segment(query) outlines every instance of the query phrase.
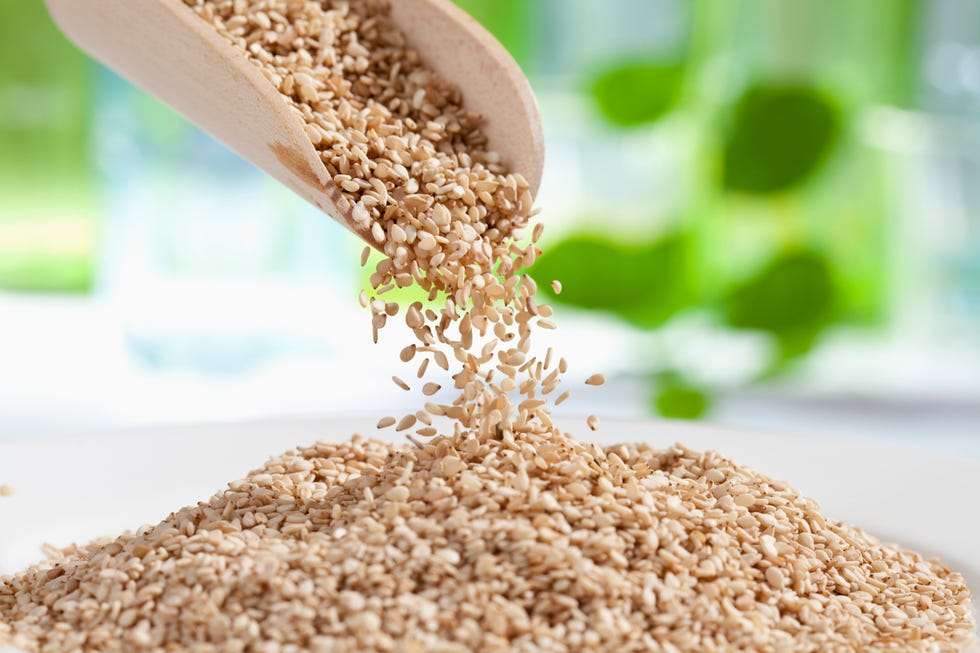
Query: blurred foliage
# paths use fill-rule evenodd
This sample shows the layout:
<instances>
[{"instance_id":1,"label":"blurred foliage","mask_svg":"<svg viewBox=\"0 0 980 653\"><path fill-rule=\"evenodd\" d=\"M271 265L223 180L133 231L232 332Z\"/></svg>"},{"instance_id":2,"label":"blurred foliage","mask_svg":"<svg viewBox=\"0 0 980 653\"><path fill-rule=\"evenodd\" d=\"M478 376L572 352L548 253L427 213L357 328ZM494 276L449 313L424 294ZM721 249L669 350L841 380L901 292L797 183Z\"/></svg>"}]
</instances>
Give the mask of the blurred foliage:
<instances>
[{"instance_id":1,"label":"blurred foliage","mask_svg":"<svg viewBox=\"0 0 980 653\"><path fill-rule=\"evenodd\" d=\"M27 292L88 292L92 288L95 271L96 230L92 189L93 169L90 157L91 131L91 77L89 60L60 34L47 13L44 3L36 0L2 0L0 7L0 126L0 289Z\"/></svg>"},{"instance_id":2,"label":"blurred foliage","mask_svg":"<svg viewBox=\"0 0 980 653\"><path fill-rule=\"evenodd\" d=\"M476 19L494 35L522 67L526 68L531 51L531 31L528 27L531 21L534 4L525 0L454 0L455 3Z\"/></svg>"},{"instance_id":3,"label":"blurred foliage","mask_svg":"<svg viewBox=\"0 0 980 653\"><path fill-rule=\"evenodd\" d=\"M94 287L94 265L90 256L59 257L33 257L11 257L0 260L0 286L9 291L45 293L89 293Z\"/></svg>"},{"instance_id":4,"label":"blurred foliage","mask_svg":"<svg viewBox=\"0 0 980 653\"><path fill-rule=\"evenodd\" d=\"M672 372L655 376L652 402L654 410L663 417L675 419L696 419L702 416L707 412L710 402L706 392L683 378L679 373Z\"/></svg>"},{"instance_id":5,"label":"blurred foliage","mask_svg":"<svg viewBox=\"0 0 980 653\"><path fill-rule=\"evenodd\" d=\"M840 136L841 124L840 110L828 96L808 86L760 84L747 88L733 108L733 115L724 145L723 183L726 188L752 193L773 193L786 190L800 184L818 168L832 150Z\"/></svg>"},{"instance_id":6,"label":"blurred foliage","mask_svg":"<svg viewBox=\"0 0 980 653\"><path fill-rule=\"evenodd\" d=\"M834 321L838 294L830 263L823 254L810 250L782 253L749 278L735 285L723 300L723 315L726 323L734 328L757 330L772 334L780 348L783 359L790 359L806 353L812 346L819 333Z\"/></svg>"},{"instance_id":7,"label":"blurred foliage","mask_svg":"<svg viewBox=\"0 0 980 653\"><path fill-rule=\"evenodd\" d=\"M698 268L691 236L675 231L647 244L623 243L589 233L573 234L551 246L541 257L533 273L542 280L560 279L564 293L551 299L567 305L612 314L641 329L655 330L681 311L692 308L716 314L720 323L734 329L757 331L771 335L779 353L769 366L769 374L776 374L812 348L822 332L837 320L840 294L831 263L822 251L778 242L767 263L744 277L724 278L712 298L695 289L691 271ZM723 170L718 189L706 188L705 192L733 191L775 198L800 187L819 170L841 140L845 119L837 101L811 84L760 82L748 85L735 101L719 110L721 116L728 115L726 136L715 145ZM684 78L683 67L649 62L612 66L592 82L592 97L607 121L624 129L652 124L677 107ZM692 419L699 417L710 407L709 391L686 379L680 371L655 372L651 405L662 416ZM781 210L774 214L791 225L795 218Z\"/></svg>"},{"instance_id":8,"label":"blurred foliage","mask_svg":"<svg viewBox=\"0 0 980 653\"><path fill-rule=\"evenodd\" d=\"M660 326L679 310L695 301L687 272L688 240L682 233L672 233L647 244L624 244L591 234L574 235L550 247L531 270L531 274L540 281L562 280L563 292L557 299L567 305L606 312L615 315L640 328L654 328ZM552 299L556 298L548 282L540 286Z\"/></svg>"},{"instance_id":9,"label":"blurred foliage","mask_svg":"<svg viewBox=\"0 0 980 653\"><path fill-rule=\"evenodd\" d=\"M798 251L779 255L751 277L733 287L724 300L724 316L728 324L736 328L761 330L777 334L810 329L817 329L831 318L835 295L830 265L825 256L815 251Z\"/></svg>"},{"instance_id":10,"label":"blurred foliage","mask_svg":"<svg viewBox=\"0 0 980 653\"><path fill-rule=\"evenodd\" d=\"M684 77L683 65L655 62L637 61L618 64L601 72L591 83L591 92L602 115L612 124L622 127L631 127L655 122L675 107L680 98Z\"/></svg>"}]
</instances>

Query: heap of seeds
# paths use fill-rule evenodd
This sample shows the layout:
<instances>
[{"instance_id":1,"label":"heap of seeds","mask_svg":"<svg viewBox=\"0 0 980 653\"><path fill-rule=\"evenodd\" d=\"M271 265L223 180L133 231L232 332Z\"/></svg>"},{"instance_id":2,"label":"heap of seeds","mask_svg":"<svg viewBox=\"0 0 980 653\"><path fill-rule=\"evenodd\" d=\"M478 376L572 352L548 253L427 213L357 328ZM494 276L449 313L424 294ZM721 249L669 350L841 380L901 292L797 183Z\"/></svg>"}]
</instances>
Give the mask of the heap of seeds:
<instances>
[{"instance_id":1,"label":"heap of seeds","mask_svg":"<svg viewBox=\"0 0 980 653\"><path fill-rule=\"evenodd\" d=\"M857 530L824 517L814 503L782 484L712 453L699 454L678 446L660 451L643 446L617 446L603 450L554 434L497 439L437 437L420 448L361 440L303 448L273 460L207 502L177 512L158 525L76 549L0 583L0 619L14 643L32 651L558 651L581 650L610 651L959 651L970 640L972 629L964 580L937 563L883 544Z\"/></svg>"},{"instance_id":2,"label":"heap of seeds","mask_svg":"<svg viewBox=\"0 0 980 653\"><path fill-rule=\"evenodd\" d=\"M536 282L520 272L538 256L539 224L527 245L518 243L532 211L527 181L501 167L486 146L476 118L464 112L458 92L426 69L387 18L385 3L375 0L184 0L246 53L292 105L358 222L385 253L360 301L372 311L374 336L402 307L383 296L396 287L419 286L430 304L412 303L403 316L415 339L399 353L402 363L418 361L417 379L425 380L431 363L452 375L455 400L438 404L439 382L421 381L426 409L377 423L429 439L409 446L354 438L345 444L319 444L278 457L208 501L135 533L51 553L51 560L0 581L0 637L31 651L462 651L961 650L973 632L966 587L959 575L824 517L815 505L788 487L720 457L674 448L584 446L552 425L548 407L565 401L568 391L551 400L569 366L550 349L538 358L530 348L534 327L551 329L551 308L535 303ZM395 375L393 383L409 390L412 384ZM605 383L598 373L586 385Z\"/></svg>"}]
</instances>

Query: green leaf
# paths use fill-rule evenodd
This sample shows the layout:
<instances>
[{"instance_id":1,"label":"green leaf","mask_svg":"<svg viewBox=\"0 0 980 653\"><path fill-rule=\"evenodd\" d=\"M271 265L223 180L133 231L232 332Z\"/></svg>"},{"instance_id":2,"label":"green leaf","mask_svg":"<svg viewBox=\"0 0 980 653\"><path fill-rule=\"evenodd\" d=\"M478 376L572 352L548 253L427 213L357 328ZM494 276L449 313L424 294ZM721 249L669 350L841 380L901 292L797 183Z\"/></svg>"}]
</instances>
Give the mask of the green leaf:
<instances>
[{"instance_id":1,"label":"green leaf","mask_svg":"<svg viewBox=\"0 0 980 653\"><path fill-rule=\"evenodd\" d=\"M658 384L653 397L653 404L657 413L664 417L674 419L697 419L703 416L708 410L710 403L707 393L675 375L669 375Z\"/></svg>"},{"instance_id":2,"label":"green leaf","mask_svg":"<svg viewBox=\"0 0 980 653\"><path fill-rule=\"evenodd\" d=\"M726 323L735 328L765 331L775 335L783 359L800 356L811 349L818 334L832 321L838 299L838 292L829 261L820 253L808 250L800 250L779 255L755 274L731 290L724 299L723 315Z\"/></svg>"},{"instance_id":3,"label":"green leaf","mask_svg":"<svg viewBox=\"0 0 980 653\"><path fill-rule=\"evenodd\" d=\"M660 325L680 309L693 302L693 293L687 271L687 238L681 234L673 234L646 245L625 245L595 235L581 234L570 237L549 248L530 272L544 292L554 301L579 308L603 311L620 317L641 328L652 328ZM550 280L560 280L564 290L556 297L550 287Z\"/></svg>"},{"instance_id":4,"label":"green leaf","mask_svg":"<svg viewBox=\"0 0 980 653\"><path fill-rule=\"evenodd\" d=\"M591 92L603 116L612 124L623 127L631 127L655 122L675 107L680 97L684 76L684 69L681 65L650 62L630 62L617 65L600 73L592 82Z\"/></svg>"},{"instance_id":5,"label":"green leaf","mask_svg":"<svg viewBox=\"0 0 980 653\"><path fill-rule=\"evenodd\" d=\"M798 185L817 170L833 149L840 137L842 117L839 107L832 99L815 89L804 86L760 85L748 88L736 104L724 147L723 185L729 189L751 193L764 194L780 192Z\"/></svg>"}]
</instances>

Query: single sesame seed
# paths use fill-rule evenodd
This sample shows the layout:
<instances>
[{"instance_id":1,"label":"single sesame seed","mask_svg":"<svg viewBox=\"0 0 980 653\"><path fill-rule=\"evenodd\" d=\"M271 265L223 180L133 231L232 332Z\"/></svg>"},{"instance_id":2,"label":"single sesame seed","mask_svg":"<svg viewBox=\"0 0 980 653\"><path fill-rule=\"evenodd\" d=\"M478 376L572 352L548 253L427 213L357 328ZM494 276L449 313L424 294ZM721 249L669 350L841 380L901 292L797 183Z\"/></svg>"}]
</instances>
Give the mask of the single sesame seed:
<instances>
[{"instance_id":1,"label":"single sesame seed","mask_svg":"<svg viewBox=\"0 0 980 653\"><path fill-rule=\"evenodd\" d=\"M404 502L408 500L410 496L410 492L409 488L402 486L395 486L388 490L384 495L386 499L395 502Z\"/></svg>"},{"instance_id":2,"label":"single sesame seed","mask_svg":"<svg viewBox=\"0 0 980 653\"><path fill-rule=\"evenodd\" d=\"M399 431L407 430L416 424L417 419L415 415L407 415L401 419L396 426L396 430Z\"/></svg>"},{"instance_id":3,"label":"single sesame seed","mask_svg":"<svg viewBox=\"0 0 980 653\"><path fill-rule=\"evenodd\" d=\"M392 376L392 381L400 388L406 391L410 391L410 386L397 376Z\"/></svg>"}]
</instances>

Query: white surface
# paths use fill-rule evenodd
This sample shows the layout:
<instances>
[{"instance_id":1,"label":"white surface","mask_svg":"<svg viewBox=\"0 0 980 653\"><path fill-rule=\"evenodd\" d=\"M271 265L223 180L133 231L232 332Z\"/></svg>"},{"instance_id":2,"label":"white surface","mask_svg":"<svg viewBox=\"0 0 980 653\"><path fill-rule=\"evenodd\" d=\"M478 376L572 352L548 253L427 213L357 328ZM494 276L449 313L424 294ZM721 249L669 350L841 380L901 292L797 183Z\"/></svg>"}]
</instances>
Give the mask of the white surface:
<instances>
[{"instance_id":1,"label":"white surface","mask_svg":"<svg viewBox=\"0 0 980 653\"><path fill-rule=\"evenodd\" d=\"M343 439L355 432L374 434L373 419L290 420L118 432L0 444L0 484L11 484L16 494L0 500L0 573L11 572L39 559L41 543L63 545L158 521L179 507L205 499L271 456L318 439ZM956 459L878 443L744 431L672 422L606 422L596 438L602 443L648 441L662 447L679 441L695 449L713 449L769 475L790 481L799 491L818 500L831 517L859 525L883 538L943 559L947 565L962 572L973 589L980 586L980 462ZM582 419L561 419L563 427L577 433L586 432Z\"/></svg>"}]
</instances>

